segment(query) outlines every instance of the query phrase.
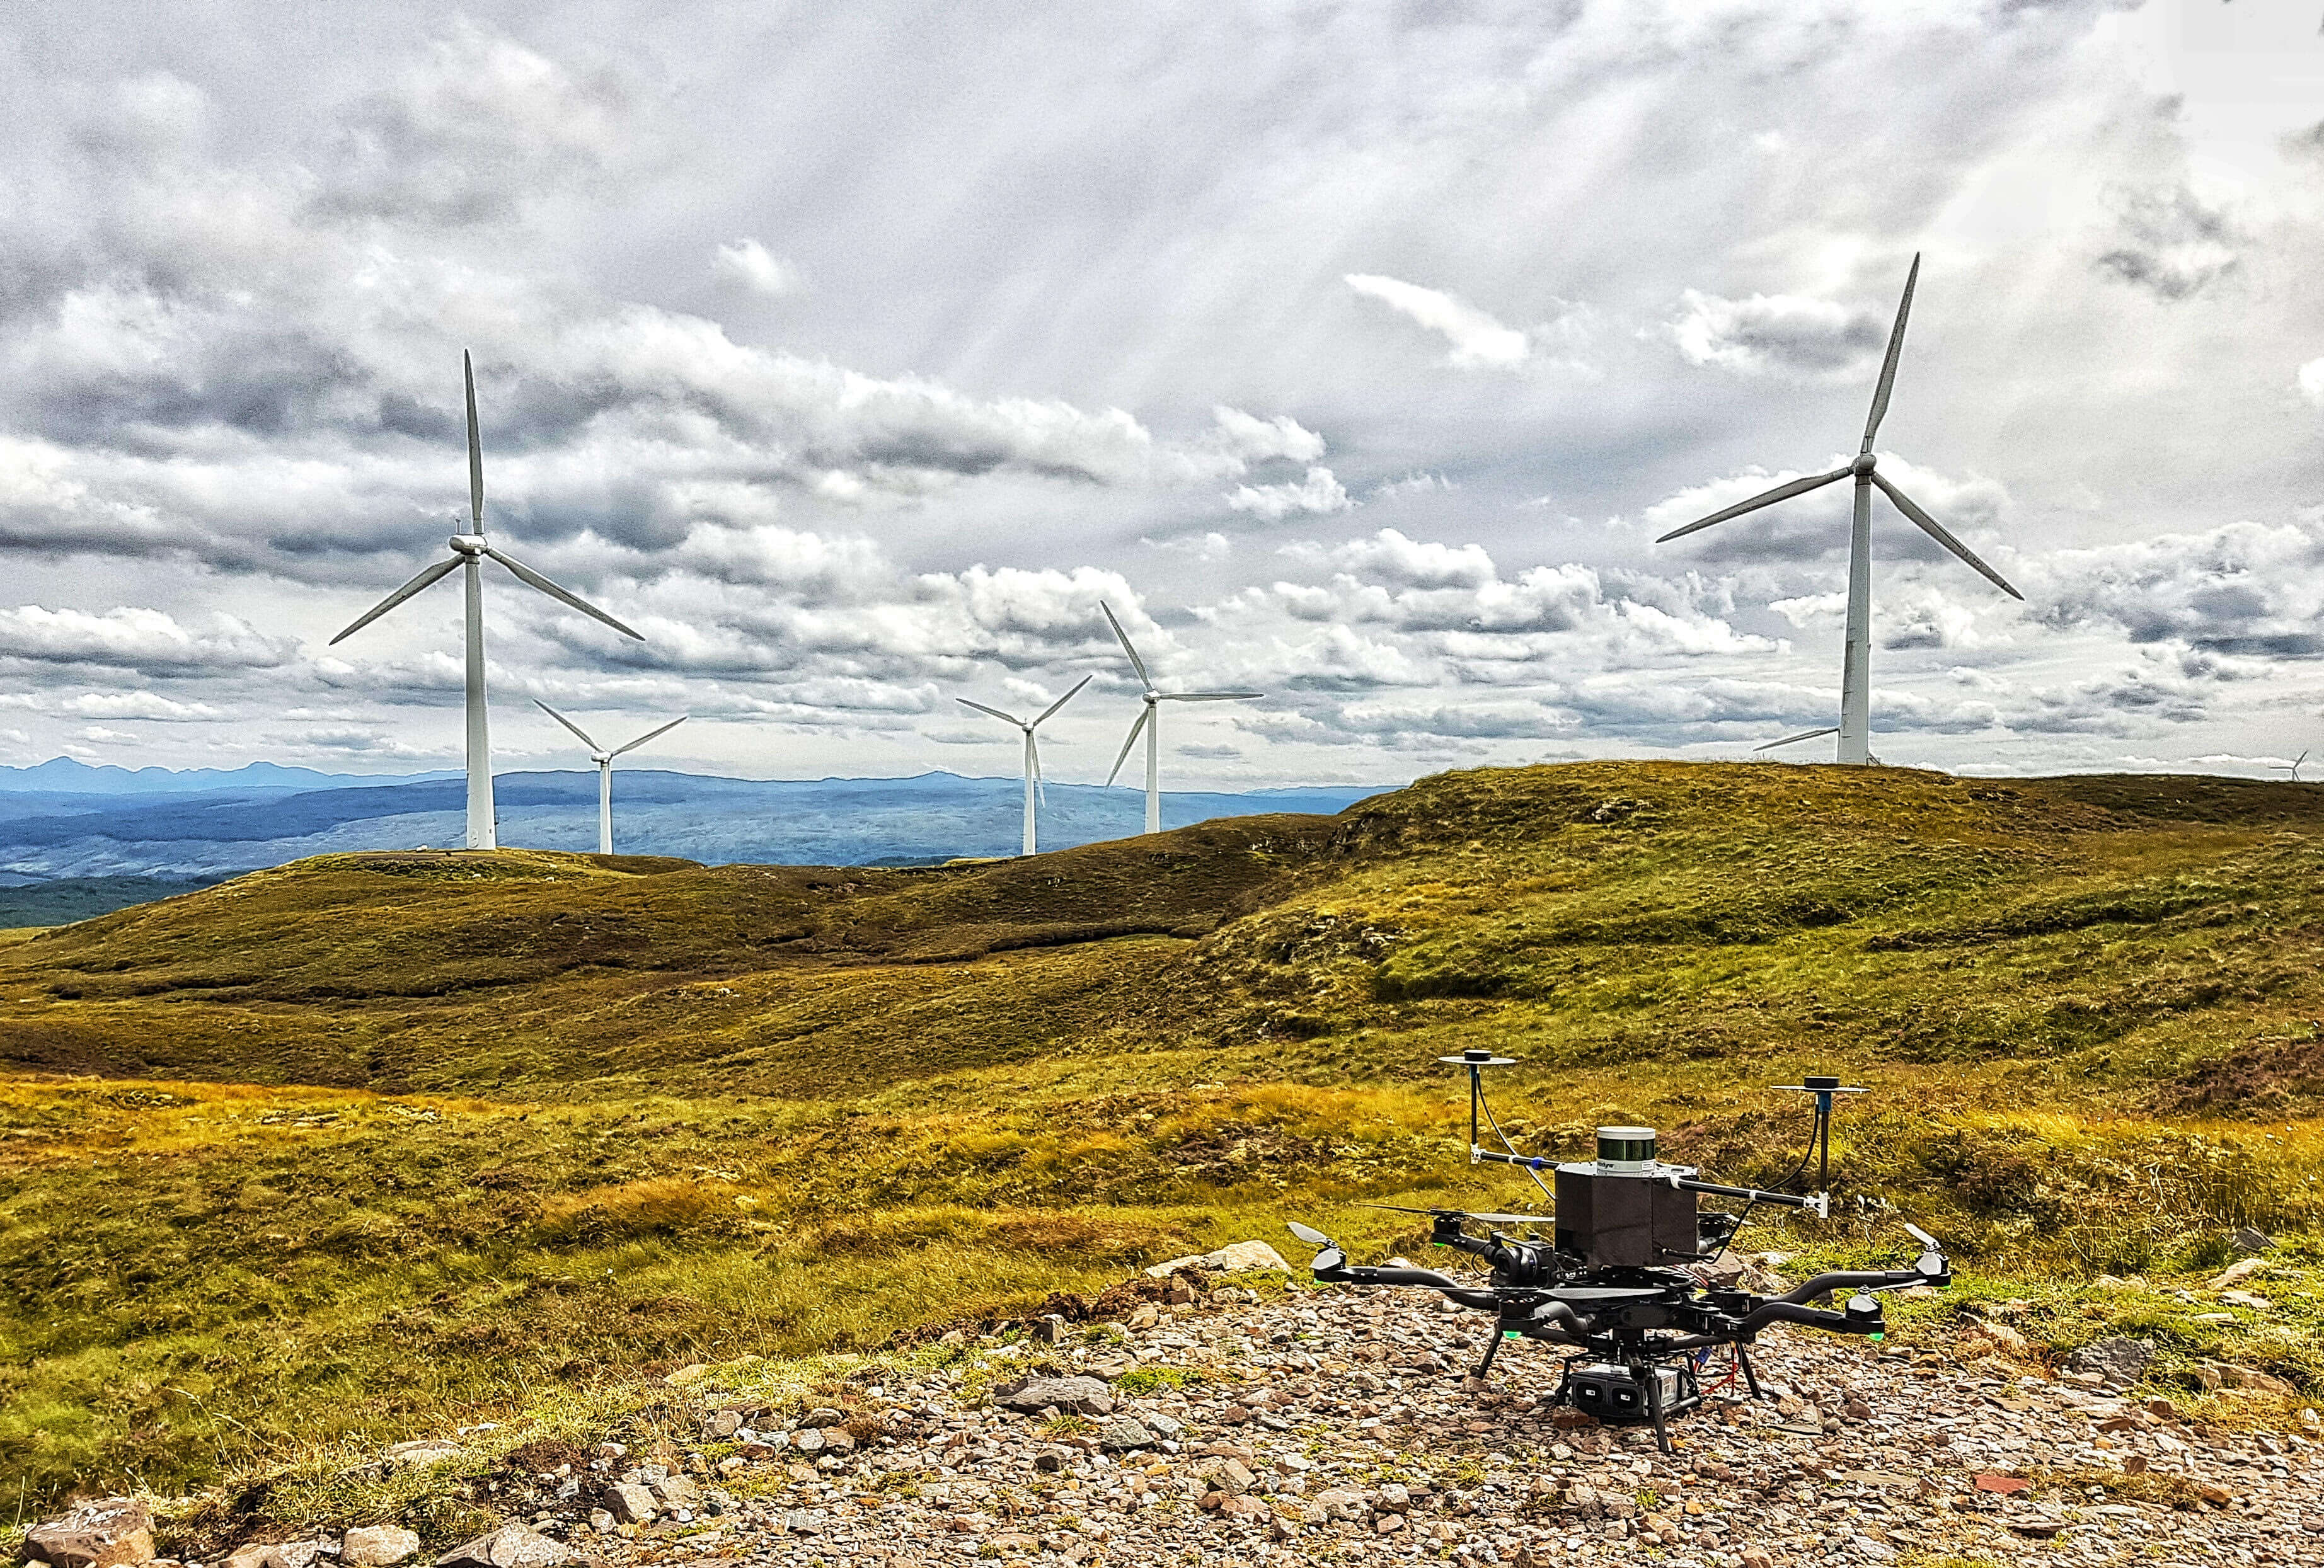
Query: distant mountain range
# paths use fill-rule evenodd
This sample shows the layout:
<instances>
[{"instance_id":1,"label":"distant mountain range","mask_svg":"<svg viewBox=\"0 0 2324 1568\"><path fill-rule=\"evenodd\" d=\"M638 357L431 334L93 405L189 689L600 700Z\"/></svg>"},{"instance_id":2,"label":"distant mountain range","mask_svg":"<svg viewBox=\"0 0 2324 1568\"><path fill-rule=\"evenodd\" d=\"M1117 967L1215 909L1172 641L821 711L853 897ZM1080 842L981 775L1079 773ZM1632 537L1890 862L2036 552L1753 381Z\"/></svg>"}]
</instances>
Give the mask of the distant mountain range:
<instances>
[{"instance_id":1,"label":"distant mountain range","mask_svg":"<svg viewBox=\"0 0 2324 1568\"><path fill-rule=\"evenodd\" d=\"M325 775L262 764L230 771L98 768L60 759L30 768L0 768L0 926L53 923L182 891L236 873L328 852L459 845L464 836L464 781L455 774L398 777ZM624 853L669 855L713 863L903 865L1016 853L1020 840L1021 782L934 773L907 778L752 781L639 768L614 775L616 848ZM494 781L501 843L508 846L589 851L596 847L596 780L594 772L506 773ZM1131 835L1142 829L1143 794L1135 789L1051 784L1041 819L1042 846L1055 849ZM1388 787L1339 786L1222 793L1166 793L1165 827L1263 812L1332 812Z\"/></svg>"},{"instance_id":2,"label":"distant mountain range","mask_svg":"<svg viewBox=\"0 0 2324 1568\"><path fill-rule=\"evenodd\" d=\"M32 766L0 766L0 793L124 794L182 793L214 790L280 789L307 790L346 785L383 785L458 776L458 769L392 775L331 774L260 762L230 770L207 768L179 770L152 766L132 770L111 765L89 765L61 756Z\"/></svg>"}]
</instances>

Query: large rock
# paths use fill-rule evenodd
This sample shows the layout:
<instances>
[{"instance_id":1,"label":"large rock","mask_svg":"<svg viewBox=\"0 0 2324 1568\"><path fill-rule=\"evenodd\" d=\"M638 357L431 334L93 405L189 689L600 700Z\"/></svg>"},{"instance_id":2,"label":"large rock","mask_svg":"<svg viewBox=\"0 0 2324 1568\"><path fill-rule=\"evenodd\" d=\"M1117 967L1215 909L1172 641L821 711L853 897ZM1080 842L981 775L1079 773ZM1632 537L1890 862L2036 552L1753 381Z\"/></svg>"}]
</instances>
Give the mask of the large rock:
<instances>
[{"instance_id":1,"label":"large rock","mask_svg":"<svg viewBox=\"0 0 2324 1568\"><path fill-rule=\"evenodd\" d=\"M355 1527L346 1531L341 1548L341 1563L348 1568L393 1568L417 1554L420 1543L417 1533L398 1526Z\"/></svg>"},{"instance_id":2,"label":"large rock","mask_svg":"<svg viewBox=\"0 0 2324 1568\"><path fill-rule=\"evenodd\" d=\"M150 1513L143 1505L129 1499L114 1498L81 1503L61 1518L36 1526L25 1536L24 1556L60 1568L118 1568L152 1562L155 1555Z\"/></svg>"},{"instance_id":3,"label":"large rock","mask_svg":"<svg viewBox=\"0 0 2324 1568\"><path fill-rule=\"evenodd\" d=\"M2110 1383L2127 1386L2137 1382L2154 1355L2151 1346L2138 1340L2118 1335L2104 1338L2078 1348L2066 1358L2065 1365L2068 1371L2099 1376Z\"/></svg>"},{"instance_id":4,"label":"large rock","mask_svg":"<svg viewBox=\"0 0 2324 1568\"><path fill-rule=\"evenodd\" d=\"M311 1568L321 1553L322 1543L317 1540L300 1540L291 1542L250 1544L237 1549L224 1558L223 1568Z\"/></svg>"},{"instance_id":5,"label":"large rock","mask_svg":"<svg viewBox=\"0 0 2324 1568\"><path fill-rule=\"evenodd\" d=\"M522 1524L512 1523L453 1548L437 1559L438 1568L549 1568L576 1561L575 1554L561 1545L540 1535Z\"/></svg>"},{"instance_id":6,"label":"large rock","mask_svg":"<svg viewBox=\"0 0 2324 1568\"><path fill-rule=\"evenodd\" d=\"M655 1517L657 1512L656 1501L650 1489L647 1485L633 1483L616 1483L605 1488L605 1504L621 1522L635 1524L650 1523Z\"/></svg>"},{"instance_id":7,"label":"large rock","mask_svg":"<svg viewBox=\"0 0 2324 1568\"><path fill-rule=\"evenodd\" d=\"M1273 1247L1263 1241L1252 1240L1233 1243L1206 1254L1185 1256L1151 1266L1144 1271L1148 1278L1166 1279L1181 1269L1204 1268L1216 1271L1233 1272L1266 1270L1288 1270L1289 1265Z\"/></svg>"},{"instance_id":8,"label":"large rock","mask_svg":"<svg viewBox=\"0 0 2324 1568\"><path fill-rule=\"evenodd\" d=\"M1105 1383L1093 1377L1074 1376L1060 1378L1037 1377L994 1390L994 1403L1028 1415L1052 1407L1061 1411L1095 1417L1111 1416L1113 1408L1111 1395Z\"/></svg>"},{"instance_id":9,"label":"large rock","mask_svg":"<svg viewBox=\"0 0 2324 1568\"><path fill-rule=\"evenodd\" d=\"M1115 1417L1105 1422L1099 1429L1097 1440L1101 1448L1108 1452L1121 1452L1151 1447L1157 1439L1139 1422L1126 1417Z\"/></svg>"}]
</instances>

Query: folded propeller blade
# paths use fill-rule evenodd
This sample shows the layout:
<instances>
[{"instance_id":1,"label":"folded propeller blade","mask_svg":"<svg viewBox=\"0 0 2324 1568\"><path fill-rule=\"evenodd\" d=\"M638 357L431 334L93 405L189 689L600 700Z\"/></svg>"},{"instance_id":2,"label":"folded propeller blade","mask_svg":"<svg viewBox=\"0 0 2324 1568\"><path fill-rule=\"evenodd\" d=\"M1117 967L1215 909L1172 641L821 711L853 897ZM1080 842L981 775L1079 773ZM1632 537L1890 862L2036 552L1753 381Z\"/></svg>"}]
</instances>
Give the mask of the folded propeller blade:
<instances>
[{"instance_id":1,"label":"folded propeller blade","mask_svg":"<svg viewBox=\"0 0 2324 1568\"><path fill-rule=\"evenodd\" d=\"M1296 1238L1314 1246L1323 1247L1332 1245L1329 1237L1323 1233L1301 1223L1294 1221L1287 1224L1288 1230Z\"/></svg>"}]
</instances>

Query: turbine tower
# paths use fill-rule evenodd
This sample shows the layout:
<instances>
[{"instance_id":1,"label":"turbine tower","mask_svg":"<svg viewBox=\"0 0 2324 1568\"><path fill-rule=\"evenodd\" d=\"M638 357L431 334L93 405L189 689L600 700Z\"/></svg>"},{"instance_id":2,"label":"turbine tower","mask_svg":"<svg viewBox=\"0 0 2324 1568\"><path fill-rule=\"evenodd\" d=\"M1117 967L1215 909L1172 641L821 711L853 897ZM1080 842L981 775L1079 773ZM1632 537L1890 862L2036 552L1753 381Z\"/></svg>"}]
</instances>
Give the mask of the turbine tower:
<instances>
[{"instance_id":1,"label":"turbine tower","mask_svg":"<svg viewBox=\"0 0 2324 1568\"><path fill-rule=\"evenodd\" d=\"M1045 793L1035 731L1037 728L1065 705L1094 676L1086 676L1029 722L1005 711L961 697L954 700L971 708L1017 726L1024 735L1024 790L1022 835L1022 855L1029 857L1037 853L1037 792L1045 804Z\"/></svg>"},{"instance_id":2,"label":"turbine tower","mask_svg":"<svg viewBox=\"0 0 2324 1568\"><path fill-rule=\"evenodd\" d=\"M1130 729L1106 783L1110 788L1142 729L1147 738L1145 777L1146 802L1145 833L1161 832L1159 770L1158 706L1163 701L1246 701L1261 699L1265 693L1251 692L1162 692L1155 687L1146 666L1109 606L1101 601L1101 608L1141 683L1143 709Z\"/></svg>"},{"instance_id":3,"label":"turbine tower","mask_svg":"<svg viewBox=\"0 0 2324 1568\"><path fill-rule=\"evenodd\" d=\"M686 721L685 714L622 746L606 750L570 719L536 697L535 703L591 748L591 758L599 770L599 812L598 854L613 854L611 797L611 774L613 759L642 746Z\"/></svg>"},{"instance_id":4,"label":"turbine tower","mask_svg":"<svg viewBox=\"0 0 2324 1568\"><path fill-rule=\"evenodd\" d=\"M463 350L470 492L469 530L449 536L449 557L429 566L329 640L334 646L457 569L465 569L465 674L466 801L466 848L486 850L497 847L487 723L481 564L485 558L497 562L523 582L633 638L643 640L643 636L489 544L483 529L484 488L472 361Z\"/></svg>"},{"instance_id":5,"label":"turbine tower","mask_svg":"<svg viewBox=\"0 0 2324 1568\"><path fill-rule=\"evenodd\" d=\"M2015 599L2024 596L1877 471L1873 442L1888 405L1920 262L1914 255L1887 347L1858 454L1846 467L1788 481L1663 536L1656 543L1664 543L1851 476L1856 486L1850 542L1844 656L1837 762L1861 766L1872 761L1869 750L1870 573L1871 569L1870 494L1876 485L1904 516L1941 545ZM1772 744L1780 745L1832 730L1809 731Z\"/></svg>"}]
</instances>

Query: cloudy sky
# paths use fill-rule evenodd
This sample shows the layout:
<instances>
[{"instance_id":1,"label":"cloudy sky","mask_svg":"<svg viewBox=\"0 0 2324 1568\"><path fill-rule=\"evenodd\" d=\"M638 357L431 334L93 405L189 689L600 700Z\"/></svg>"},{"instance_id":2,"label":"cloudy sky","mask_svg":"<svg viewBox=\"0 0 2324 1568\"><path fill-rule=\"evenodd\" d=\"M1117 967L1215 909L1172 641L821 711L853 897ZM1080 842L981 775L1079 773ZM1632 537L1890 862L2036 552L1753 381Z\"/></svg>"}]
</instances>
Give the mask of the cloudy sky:
<instances>
[{"instance_id":1,"label":"cloudy sky","mask_svg":"<svg viewBox=\"0 0 2324 1568\"><path fill-rule=\"evenodd\" d=\"M492 534L648 635L633 644L497 574L487 591L500 766L584 766L535 695L625 738L680 711L696 717L656 750L664 764L768 777L1014 769L1015 735L951 698L1027 709L1095 674L1053 728L1052 776L1102 779L1136 703L1097 607L1111 602L1167 685L1258 687L1266 701L1173 710L1166 776L1185 785L1398 781L1452 766L1613 755L1719 757L1836 718L1847 486L1665 546L1658 532L1852 452L1905 267L1925 254L1883 468L2025 591L2011 601L1877 503L1875 750L1892 762L1996 773L2163 766L2254 772L2324 739L2324 52L2316 1L1514 0L1511 4L620 4L332 6L243 0L35 0L0 33L0 758L229 766L257 758L355 772L457 762L460 605L448 582L333 648L334 632L434 557L465 502L458 354L476 358Z\"/></svg>"}]
</instances>

